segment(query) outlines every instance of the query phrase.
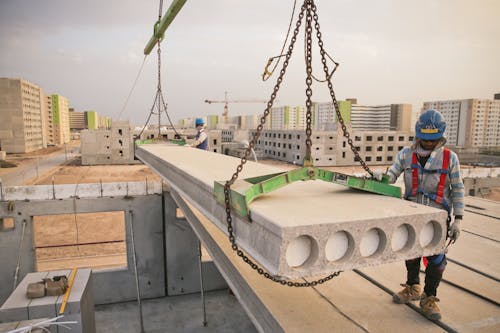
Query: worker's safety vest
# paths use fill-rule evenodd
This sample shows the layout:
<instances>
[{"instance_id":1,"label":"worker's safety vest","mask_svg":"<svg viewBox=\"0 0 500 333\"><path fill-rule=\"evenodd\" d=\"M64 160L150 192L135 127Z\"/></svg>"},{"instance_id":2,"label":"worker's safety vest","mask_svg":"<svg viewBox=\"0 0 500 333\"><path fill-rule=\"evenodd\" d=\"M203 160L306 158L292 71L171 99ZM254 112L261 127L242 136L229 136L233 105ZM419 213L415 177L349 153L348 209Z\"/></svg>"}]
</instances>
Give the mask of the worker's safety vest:
<instances>
[{"instance_id":1,"label":"worker's safety vest","mask_svg":"<svg viewBox=\"0 0 500 333\"><path fill-rule=\"evenodd\" d=\"M208 139L208 135L206 133L206 137L205 140L200 143L200 144L196 146L196 148L204 150L208 150L209 149L208 145L209 141ZM196 140L198 140L200 138L202 131L199 131L196 136Z\"/></svg>"},{"instance_id":2,"label":"worker's safety vest","mask_svg":"<svg viewBox=\"0 0 500 333\"><path fill-rule=\"evenodd\" d=\"M412 162L411 166L412 170L412 185L411 192L407 192L405 198L407 199L411 196L415 197L419 194L432 200L443 207L450 215L451 211L448 201L444 198L444 194L446 179L449 173L450 155L450 150L444 147L443 152L443 158L442 165L441 169L426 169L418 163L417 155L416 152L413 152L412 157ZM419 170L421 170L423 174L430 173L440 173L440 177L436 192L432 192L430 193L423 190L419 185Z\"/></svg>"}]
</instances>

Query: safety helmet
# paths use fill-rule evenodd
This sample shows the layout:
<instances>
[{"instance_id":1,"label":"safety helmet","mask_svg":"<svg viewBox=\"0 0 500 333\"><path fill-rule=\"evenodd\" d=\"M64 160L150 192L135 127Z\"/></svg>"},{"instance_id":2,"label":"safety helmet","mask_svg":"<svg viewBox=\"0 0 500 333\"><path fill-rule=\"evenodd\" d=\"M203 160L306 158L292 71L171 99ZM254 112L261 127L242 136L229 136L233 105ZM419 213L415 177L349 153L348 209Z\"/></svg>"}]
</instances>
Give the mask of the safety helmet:
<instances>
[{"instance_id":1,"label":"safety helmet","mask_svg":"<svg viewBox=\"0 0 500 333\"><path fill-rule=\"evenodd\" d=\"M437 140L443 137L446 127L446 123L441 113L433 109L429 109L422 113L419 118L415 125L415 133L416 137L422 140Z\"/></svg>"},{"instance_id":2,"label":"safety helmet","mask_svg":"<svg viewBox=\"0 0 500 333\"><path fill-rule=\"evenodd\" d=\"M195 123L195 127L196 127L204 125L205 122L204 121L202 118L196 118Z\"/></svg>"}]
</instances>

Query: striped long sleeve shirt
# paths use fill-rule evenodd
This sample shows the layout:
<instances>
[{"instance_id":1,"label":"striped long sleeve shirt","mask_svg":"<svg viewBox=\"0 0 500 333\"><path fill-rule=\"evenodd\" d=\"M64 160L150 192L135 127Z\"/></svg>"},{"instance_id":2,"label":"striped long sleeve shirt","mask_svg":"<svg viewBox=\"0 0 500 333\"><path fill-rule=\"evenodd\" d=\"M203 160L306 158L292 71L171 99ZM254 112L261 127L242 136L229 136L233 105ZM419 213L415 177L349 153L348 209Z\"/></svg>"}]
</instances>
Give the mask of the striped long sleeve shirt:
<instances>
[{"instance_id":1,"label":"striped long sleeve shirt","mask_svg":"<svg viewBox=\"0 0 500 333\"><path fill-rule=\"evenodd\" d=\"M450 151L449 173L446 179L445 187L443 196L452 211L449 213L456 216L463 215L464 209L464 187L460 172L460 164L456 153ZM405 197L409 200L444 209L445 207L430 200L424 200L423 195L412 196L412 155L415 150L415 144L411 147L407 147L401 150L398 154L396 160L389 170L390 181L394 183L401 174L404 173L405 193ZM423 169L430 170L430 172L425 172L424 170L418 169L419 188L422 192L436 194L440 178L440 173L431 171L442 169L443 163L443 153L444 149L441 145L433 150Z\"/></svg>"}]
</instances>

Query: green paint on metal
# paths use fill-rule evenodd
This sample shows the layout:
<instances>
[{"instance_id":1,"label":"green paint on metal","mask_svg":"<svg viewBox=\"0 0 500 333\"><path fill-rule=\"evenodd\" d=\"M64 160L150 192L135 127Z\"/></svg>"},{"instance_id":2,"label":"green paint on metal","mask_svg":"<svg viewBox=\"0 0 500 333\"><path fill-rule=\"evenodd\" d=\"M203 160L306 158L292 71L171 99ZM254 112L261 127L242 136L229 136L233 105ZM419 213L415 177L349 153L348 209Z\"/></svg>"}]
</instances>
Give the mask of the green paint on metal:
<instances>
[{"instance_id":1,"label":"green paint on metal","mask_svg":"<svg viewBox=\"0 0 500 333\"><path fill-rule=\"evenodd\" d=\"M356 189L373 193L380 194L397 198L401 198L401 189L395 185L390 185L388 177L384 177L382 181L378 181L371 179L356 177L310 166L280 173L266 175L250 178L235 181L230 190L230 196L231 206L238 215L249 218L249 204L258 197L276 190L297 181L321 180L347 186ZM219 203L224 204L225 200L224 191L225 181L215 181L214 186L214 195Z\"/></svg>"},{"instance_id":2,"label":"green paint on metal","mask_svg":"<svg viewBox=\"0 0 500 333\"><path fill-rule=\"evenodd\" d=\"M147 44L144 50L144 55L149 55L152 50L157 43L162 40L165 32L168 27L172 22L187 0L174 0L170 6L160 22L156 22L154 26L154 33Z\"/></svg>"}]
</instances>

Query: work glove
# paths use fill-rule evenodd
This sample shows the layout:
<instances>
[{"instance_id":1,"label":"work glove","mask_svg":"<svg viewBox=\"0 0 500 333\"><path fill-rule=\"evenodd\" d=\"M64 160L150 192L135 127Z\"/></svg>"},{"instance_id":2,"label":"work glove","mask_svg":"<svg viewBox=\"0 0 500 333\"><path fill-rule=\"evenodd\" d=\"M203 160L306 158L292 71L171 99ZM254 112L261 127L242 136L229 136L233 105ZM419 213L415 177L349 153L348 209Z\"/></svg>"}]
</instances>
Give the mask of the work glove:
<instances>
[{"instance_id":1,"label":"work glove","mask_svg":"<svg viewBox=\"0 0 500 333\"><path fill-rule=\"evenodd\" d=\"M375 170L374 172L373 170L373 174L372 178L378 181L382 181L383 177L385 174L384 172L379 170Z\"/></svg>"},{"instance_id":2,"label":"work glove","mask_svg":"<svg viewBox=\"0 0 500 333\"><path fill-rule=\"evenodd\" d=\"M452 243L455 243L456 241L459 237L461 230L461 224L462 216L455 216L455 219L453 223L450 227L448 233L449 238Z\"/></svg>"}]
</instances>

